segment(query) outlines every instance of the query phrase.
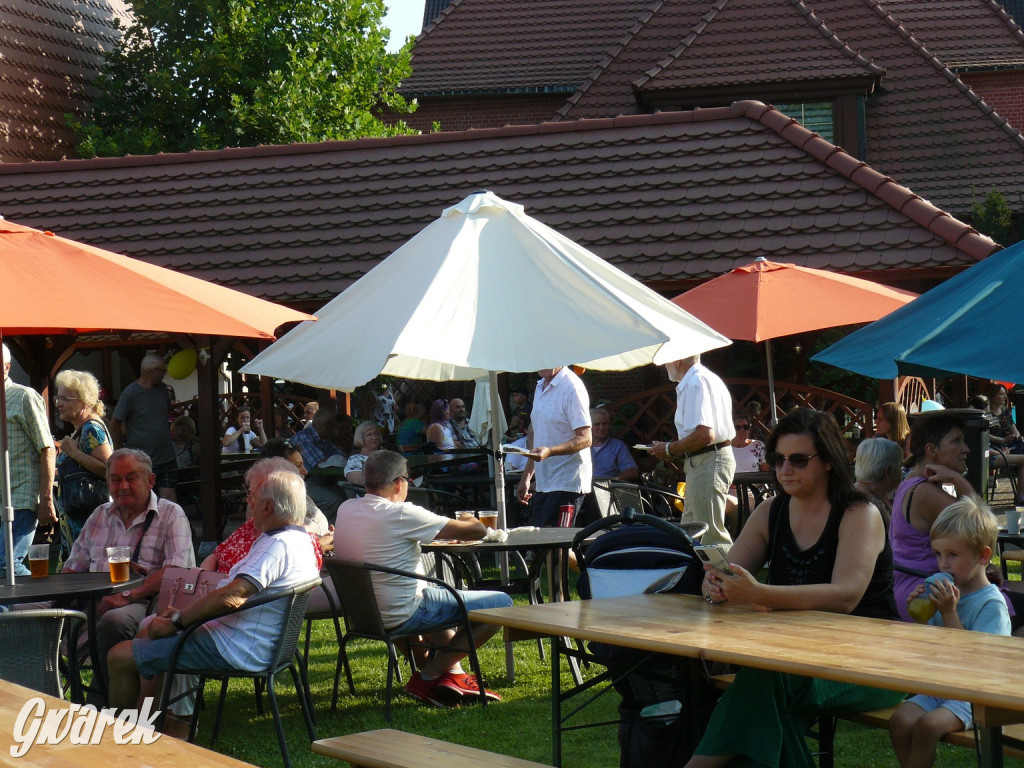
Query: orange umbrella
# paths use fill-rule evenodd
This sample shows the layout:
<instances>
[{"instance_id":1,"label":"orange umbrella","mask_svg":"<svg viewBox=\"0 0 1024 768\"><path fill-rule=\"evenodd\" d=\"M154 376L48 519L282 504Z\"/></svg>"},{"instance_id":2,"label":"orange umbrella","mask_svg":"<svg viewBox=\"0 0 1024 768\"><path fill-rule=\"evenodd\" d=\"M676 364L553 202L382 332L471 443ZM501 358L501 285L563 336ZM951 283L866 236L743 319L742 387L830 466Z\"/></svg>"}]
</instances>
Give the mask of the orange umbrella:
<instances>
[{"instance_id":1,"label":"orange umbrella","mask_svg":"<svg viewBox=\"0 0 1024 768\"><path fill-rule=\"evenodd\" d=\"M64 333L71 331L123 330L175 332L244 337L274 338L274 330L281 325L314 317L213 283L0 219L0 332L9 335Z\"/></svg>"},{"instance_id":2,"label":"orange umbrella","mask_svg":"<svg viewBox=\"0 0 1024 768\"><path fill-rule=\"evenodd\" d=\"M916 298L917 294L868 281L822 270L768 261L760 256L751 264L737 268L676 297L672 301L730 339L765 341L768 368L771 420L775 423L776 411L770 339L813 330L875 321Z\"/></svg>"},{"instance_id":3,"label":"orange umbrella","mask_svg":"<svg viewBox=\"0 0 1024 768\"><path fill-rule=\"evenodd\" d=\"M275 329L286 322L316 319L309 315L192 277L34 229L0 220L0 335L30 335L106 330L151 331L243 337L273 338ZM11 527L13 519L10 497L5 388L0 386L0 441L4 471L3 496L3 522L6 529L7 585L14 584Z\"/></svg>"}]
</instances>

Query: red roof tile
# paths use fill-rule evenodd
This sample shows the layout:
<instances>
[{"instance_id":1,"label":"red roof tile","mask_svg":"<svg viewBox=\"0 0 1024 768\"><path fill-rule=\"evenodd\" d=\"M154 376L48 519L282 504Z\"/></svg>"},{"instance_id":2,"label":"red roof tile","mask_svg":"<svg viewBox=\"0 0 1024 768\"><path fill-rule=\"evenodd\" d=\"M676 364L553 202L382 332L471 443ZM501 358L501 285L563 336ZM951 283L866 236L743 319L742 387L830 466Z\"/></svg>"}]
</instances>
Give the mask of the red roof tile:
<instances>
[{"instance_id":1,"label":"red roof tile","mask_svg":"<svg viewBox=\"0 0 1024 768\"><path fill-rule=\"evenodd\" d=\"M82 114L94 92L89 84L96 74L105 52L117 44L116 19L128 20L126 3L119 0L0 0L0 111L0 162L51 159L73 154L73 136L65 126L64 113Z\"/></svg>"},{"instance_id":2,"label":"red roof tile","mask_svg":"<svg viewBox=\"0 0 1024 768\"><path fill-rule=\"evenodd\" d=\"M413 52L413 74L402 83L402 93L408 95L469 93L562 90L571 94L609 47L619 40L636 18L658 3L651 0L530 0L528 13L521 14L515 4L499 3L492 0L456 0L418 39Z\"/></svg>"},{"instance_id":3,"label":"red roof tile","mask_svg":"<svg viewBox=\"0 0 1024 768\"><path fill-rule=\"evenodd\" d=\"M901 21L933 53L948 66L956 70L979 68L1024 68L1024 34L1003 7L993 0L892 0L887 0L885 5L890 14Z\"/></svg>"},{"instance_id":4,"label":"red roof tile","mask_svg":"<svg viewBox=\"0 0 1024 768\"><path fill-rule=\"evenodd\" d=\"M847 46L813 17L811 9L802 2L793 2L792 7L762 0L718 0L669 56L633 83L642 90L687 89L815 80L856 78L874 81L884 72ZM741 40L747 54L743 56L722 55L735 49L737 42Z\"/></svg>"},{"instance_id":5,"label":"red roof tile","mask_svg":"<svg viewBox=\"0 0 1024 768\"><path fill-rule=\"evenodd\" d=\"M743 102L729 107L605 120L332 143L123 158L0 166L0 211L10 219L181 270L273 300L320 304L337 294L464 196L483 187L526 206L528 212L634 275L663 287L710 277L759 256L862 274L899 265L926 269L961 268L991 253L998 246L761 103ZM879 189L882 199L857 182Z\"/></svg>"}]
</instances>

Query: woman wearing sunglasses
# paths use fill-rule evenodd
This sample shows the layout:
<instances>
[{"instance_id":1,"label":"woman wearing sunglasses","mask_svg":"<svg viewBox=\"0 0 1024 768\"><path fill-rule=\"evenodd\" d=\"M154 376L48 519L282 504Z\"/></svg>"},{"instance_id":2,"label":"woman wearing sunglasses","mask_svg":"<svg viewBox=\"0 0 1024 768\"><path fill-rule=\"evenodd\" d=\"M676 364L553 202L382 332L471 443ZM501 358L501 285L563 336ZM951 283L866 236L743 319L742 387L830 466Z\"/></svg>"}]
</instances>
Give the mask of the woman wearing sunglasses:
<instances>
[{"instance_id":1,"label":"woman wearing sunglasses","mask_svg":"<svg viewBox=\"0 0 1024 768\"><path fill-rule=\"evenodd\" d=\"M732 575L708 566L702 590L709 604L746 603L774 610L809 609L888 619L897 618L892 589L892 557L882 515L855 487L853 473L838 426L830 414L799 408L781 419L767 442L767 461L775 473L779 494L758 505L728 554ZM897 704L903 697L901 693L744 667L718 703L705 734L688 767L772 765L809 768L815 764L803 736L819 713L873 709ZM764 583L754 577L769 563Z\"/></svg>"}]
</instances>

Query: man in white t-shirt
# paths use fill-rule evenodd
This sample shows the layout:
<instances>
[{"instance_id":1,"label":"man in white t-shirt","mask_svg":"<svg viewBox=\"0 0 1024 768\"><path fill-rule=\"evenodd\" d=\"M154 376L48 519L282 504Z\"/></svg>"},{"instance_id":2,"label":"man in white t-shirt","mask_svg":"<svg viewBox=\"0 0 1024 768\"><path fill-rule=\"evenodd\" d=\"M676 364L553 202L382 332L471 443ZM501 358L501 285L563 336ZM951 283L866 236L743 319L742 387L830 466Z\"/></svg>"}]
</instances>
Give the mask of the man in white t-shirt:
<instances>
[{"instance_id":1,"label":"man in white t-shirt","mask_svg":"<svg viewBox=\"0 0 1024 768\"><path fill-rule=\"evenodd\" d=\"M735 471L735 457L729 445L735 436L731 395L721 378L700 363L700 355L665 364L670 381L678 382L675 421L678 439L674 441L653 443L650 452L655 457L671 460L683 457L686 477L684 521L704 521L710 527L701 540L703 544L722 544L727 550L733 542L725 524L727 496Z\"/></svg>"},{"instance_id":2,"label":"man in white t-shirt","mask_svg":"<svg viewBox=\"0 0 1024 768\"><path fill-rule=\"evenodd\" d=\"M407 460L393 451L377 450L367 458L363 470L366 493L364 497L346 501L338 509L337 528L345 533L335 541L336 556L423 574L420 545L438 538L475 540L483 537L487 529L469 513L464 513L456 520L440 516L406 501L409 481ZM450 706L479 697L480 688L475 676L463 672L459 662L467 655L467 640L462 629L452 629L461 619L461 609L453 595L446 590L402 576L372 572L372 582L384 625L389 629L404 632L413 631L426 636L431 644L447 648L438 651L412 675L404 690L412 696L438 706ZM459 591L467 610L512 606L511 598L503 592L473 590ZM496 632L497 625L474 624L470 640L478 648ZM487 691L488 698L500 700L496 693Z\"/></svg>"},{"instance_id":3,"label":"man in white t-shirt","mask_svg":"<svg viewBox=\"0 0 1024 768\"><path fill-rule=\"evenodd\" d=\"M590 448L592 442L589 394L579 377L567 367L538 370L541 378L537 385L531 416L532 421L528 441L531 446L530 457L516 490L517 497L523 504L530 503L534 526L571 527L584 498L591 491L592 471ZM536 493L530 493L529 486L536 473Z\"/></svg>"},{"instance_id":4,"label":"man in white t-shirt","mask_svg":"<svg viewBox=\"0 0 1024 768\"><path fill-rule=\"evenodd\" d=\"M169 606L142 628L136 638L116 645L108 655L110 705L119 709L137 707L141 698L159 696L162 677L178 639L177 633L191 624L243 604L252 597L267 591L287 589L316 579L318 574L312 541L302 525L306 508L305 488L300 475L277 469L270 473L256 491L252 502L254 526L262 534L253 544L248 554L234 566L218 588L184 610ZM247 611L243 611L209 621L194 631L182 650L178 663L178 670L220 668L233 671L257 671L271 662L275 640L282 630L284 607L278 600Z\"/></svg>"}]
</instances>

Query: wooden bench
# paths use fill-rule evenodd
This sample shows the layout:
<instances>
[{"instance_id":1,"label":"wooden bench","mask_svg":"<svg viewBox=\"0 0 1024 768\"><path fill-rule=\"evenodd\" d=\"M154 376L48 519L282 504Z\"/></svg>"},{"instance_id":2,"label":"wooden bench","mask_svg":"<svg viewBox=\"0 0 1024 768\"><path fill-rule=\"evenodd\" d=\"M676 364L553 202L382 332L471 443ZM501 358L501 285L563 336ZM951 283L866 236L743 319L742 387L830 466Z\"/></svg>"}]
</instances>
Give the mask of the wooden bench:
<instances>
[{"instance_id":1,"label":"wooden bench","mask_svg":"<svg viewBox=\"0 0 1024 768\"><path fill-rule=\"evenodd\" d=\"M367 768L480 768L484 766L495 766L499 768L544 768L541 764L392 729L382 729L313 741L312 748L313 753L348 761L352 765Z\"/></svg>"},{"instance_id":2,"label":"wooden bench","mask_svg":"<svg viewBox=\"0 0 1024 768\"><path fill-rule=\"evenodd\" d=\"M895 706L876 710L840 715L836 718L888 731L890 718L897 708ZM1024 723L1002 726L1004 756L1024 759ZM959 731L947 734L940 740L951 745L966 747L973 750L977 747L973 729L972 731ZM733 682L734 674L714 675L710 679L712 687L723 691Z\"/></svg>"}]
</instances>

